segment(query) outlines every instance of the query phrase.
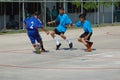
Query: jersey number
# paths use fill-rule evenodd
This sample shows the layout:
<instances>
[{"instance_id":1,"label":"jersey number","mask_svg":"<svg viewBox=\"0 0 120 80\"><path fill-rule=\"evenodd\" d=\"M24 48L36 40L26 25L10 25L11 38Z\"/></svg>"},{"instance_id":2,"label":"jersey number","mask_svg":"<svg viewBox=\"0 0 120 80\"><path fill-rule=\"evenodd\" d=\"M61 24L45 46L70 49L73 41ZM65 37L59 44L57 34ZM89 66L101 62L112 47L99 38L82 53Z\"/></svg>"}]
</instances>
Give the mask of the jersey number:
<instances>
[{"instance_id":1,"label":"jersey number","mask_svg":"<svg viewBox=\"0 0 120 80\"><path fill-rule=\"evenodd\" d=\"M34 22L32 20L31 24L30 29L34 29Z\"/></svg>"}]
</instances>

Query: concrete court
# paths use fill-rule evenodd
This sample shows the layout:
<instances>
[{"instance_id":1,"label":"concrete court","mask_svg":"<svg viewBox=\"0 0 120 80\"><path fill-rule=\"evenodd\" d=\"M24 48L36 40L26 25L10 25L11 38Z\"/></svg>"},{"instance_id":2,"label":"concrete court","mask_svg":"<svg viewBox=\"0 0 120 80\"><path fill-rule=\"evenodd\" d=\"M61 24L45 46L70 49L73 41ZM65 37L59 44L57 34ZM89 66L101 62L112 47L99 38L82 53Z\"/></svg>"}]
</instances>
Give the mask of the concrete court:
<instances>
[{"instance_id":1,"label":"concrete court","mask_svg":"<svg viewBox=\"0 0 120 80\"><path fill-rule=\"evenodd\" d=\"M120 80L120 27L118 26L109 26L107 27L94 28L94 35L93 35L91 40L94 42L93 51L89 53L84 52L84 48L83 44L77 42L77 37L83 32L82 29L80 29L68 30L66 34L74 44L74 48L71 50L68 49L68 45L65 41L60 38L59 38L62 45L61 50L57 51L55 49L55 45L54 41L51 37L46 35L45 33L41 32L41 35L43 38L46 49L50 51L51 52L39 54L34 54L32 51L34 50L31 45L27 36L25 33L18 34L14 34L0 35L0 80Z\"/></svg>"}]
</instances>

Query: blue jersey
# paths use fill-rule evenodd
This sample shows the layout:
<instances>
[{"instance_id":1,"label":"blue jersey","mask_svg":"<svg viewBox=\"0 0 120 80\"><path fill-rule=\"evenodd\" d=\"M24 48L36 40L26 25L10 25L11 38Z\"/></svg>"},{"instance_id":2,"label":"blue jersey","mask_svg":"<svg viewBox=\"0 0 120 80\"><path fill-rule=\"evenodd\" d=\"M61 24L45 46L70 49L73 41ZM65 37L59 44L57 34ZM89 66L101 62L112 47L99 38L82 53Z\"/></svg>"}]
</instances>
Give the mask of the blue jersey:
<instances>
[{"instance_id":1,"label":"blue jersey","mask_svg":"<svg viewBox=\"0 0 120 80\"><path fill-rule=\"evenodd\" d=\"M30 29L30 31L32 30L36 31L34 30L38 30L38 28L42 28L43 27L41 21L38 19L34 17L29 17L31 18L27 18L24 20L25 26L26 24L26 28L29 32Z\"/></svg>"},{"instance_id":2,"label":"blue jersey","mask_svg":"<svg viewBox=\"0 0 120 80\"><path fill-rule=\"evenodd\" d=\"M59 14L55 21L55 22L59 22L59 26L58 24L57 29L59 32L65 32L67 28L66 25L68 25L72 23L72 22L68 15L66 14L62 14L64 15Z\"/></svg>"},{"instance_id":3,"label":"blue jersey","mask_svg":"<svg viewBox=\"0 0 120 80\"><path fill-rule=\"evenodd\" d=\"M38 28L42 28L43 27L41 21L38 19L34 17L29 17L31 18L27 18L24 20L25 26L26 24L26 29L29 31L27 32L29 37L32 44L35 44L36 39L39 43L42 39L40 35L39 36Z\"/></svg>"},{"instance_id":4,"label":"blue jersey","mask_svg":"<svg viewBox=\"0 0 120 80\"><path fill-rule=\"evenodd\" d=\"M83 22L78 21L75 25L75 26L80 27L82 27L85 32L92 33L93 32L92 29L90 22L87 20L86 20Z\"/></svg>"}]
</instances>

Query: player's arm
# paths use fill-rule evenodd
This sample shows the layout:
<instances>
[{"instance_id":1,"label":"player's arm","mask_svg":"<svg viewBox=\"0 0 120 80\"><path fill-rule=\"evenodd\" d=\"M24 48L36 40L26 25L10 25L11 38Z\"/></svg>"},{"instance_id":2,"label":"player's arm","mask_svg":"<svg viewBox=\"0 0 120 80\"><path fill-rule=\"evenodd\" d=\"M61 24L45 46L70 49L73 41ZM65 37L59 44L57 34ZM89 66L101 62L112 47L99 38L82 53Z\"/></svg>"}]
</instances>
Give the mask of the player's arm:
<instances>
[{"instance_id":1,"label":"player's arm","mask_svg":"<svg viewBox=\"0 0 120 80\"><path fill-rule=\"evenodd\" d=\"M48 22L49 25L55 23L55 20Z\"/></svg>"},{"instance_id":2,"label":"player's arm","mask_svg":"<svg viewBox=\"0 0 120 80\"><path fill-rule=\"evenodd\" d=\"M40 24L40 25L39 29L40 27L48 36L49 32L50 31L48 31L44 28L42 24Z\"/></svg>"},{"instance_id":3,"label":"player's arm","mask_svg":"<svg viewBox=\"0 0 120 80\"><path fill-rule=\"evenodd\" d=\"M43 27L41 27L42 30L48 35L49 35L49 31L47 30Z\"/></svg>"},{"instance_id":4,"label":"player's arm","mask_svg":"<svg viewBox=\"0 0 120 80\"><path fill-rule=\"evenodd\" d=\"M41 19L37 19L36 23L37 23L38 28L41 28L48 36L49 33L50 32L46 30L43 26L41 21L39 20Z\"/></svg>"},{"instance_id":5,"label":"player's arm","mask_svg":"<svg viewBox=\"0 0 120 80\"><path fill-rule=\"evenodd\" d=\"M76 27L81 27L82 25L80 21L79 21L74 24L72 25Z\"/></svg>"},{"instance_id":6,"label":"player's arm","mask_svg":"<svg viewBox=\"0 0 120 80\"><path fill-rule=\"evenodd\" d=\"M49 25L57 22L60 20L59 15L55 20L48 22Z\"/></svg>"},{"instance_id":7,"label":"player's arm","mask_svg":"<svg viewBox=\"0 0 120 80\"><path fill-rule=\"evenodd\" d=\"M69 23L71 24L66 25L67 28L72 27L75 25L73 23Z\"/></svg>"}]
</instances>

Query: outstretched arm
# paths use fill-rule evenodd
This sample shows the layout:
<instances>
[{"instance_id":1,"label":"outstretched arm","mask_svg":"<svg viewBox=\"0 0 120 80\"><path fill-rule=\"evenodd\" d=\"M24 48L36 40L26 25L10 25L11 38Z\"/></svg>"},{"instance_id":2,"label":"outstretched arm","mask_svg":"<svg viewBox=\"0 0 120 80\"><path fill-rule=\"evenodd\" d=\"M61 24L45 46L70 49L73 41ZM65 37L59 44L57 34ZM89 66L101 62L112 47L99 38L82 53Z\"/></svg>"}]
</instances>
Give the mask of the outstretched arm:
<instances>
[{"instance_id":1,"label":"outstretched arm","mask_svg":"<svg viewBox=\"0 0 120 80\"><path fill-rule=\"evenodd\" d=\"M67 28L72 27L75 25L72 23L68 25L66 25Z\"/></svg>"},{"instance_id":2,"label":"outstretched arm","mask_svg":"<svg viewBox=\"0 0 120 80\"><path fill-rule=\"evenodd\" d=\"M55 20L48 22L48 25L52 24L59 21L60 20L59 15Z\"/></svg>"},{"instance_id":3,"label":"outstretched arm","mask_svg":"<svg viewBox=\"0 0 120 80\"><path fill-rule=\"evenodd\" d=\"M48 22L49 25L55 23L55 20Z\"/></svg>"},{"instance_id":4,"label":"outstretched arm","mask_svg":"<svg viewBox=\"0 0 120 80\"><path fill-rule=\"evenodd\" d=\"M40 28L48 35L49 35L49 31L47 31L44 27Z\"/></svg>"}]
</instances>

